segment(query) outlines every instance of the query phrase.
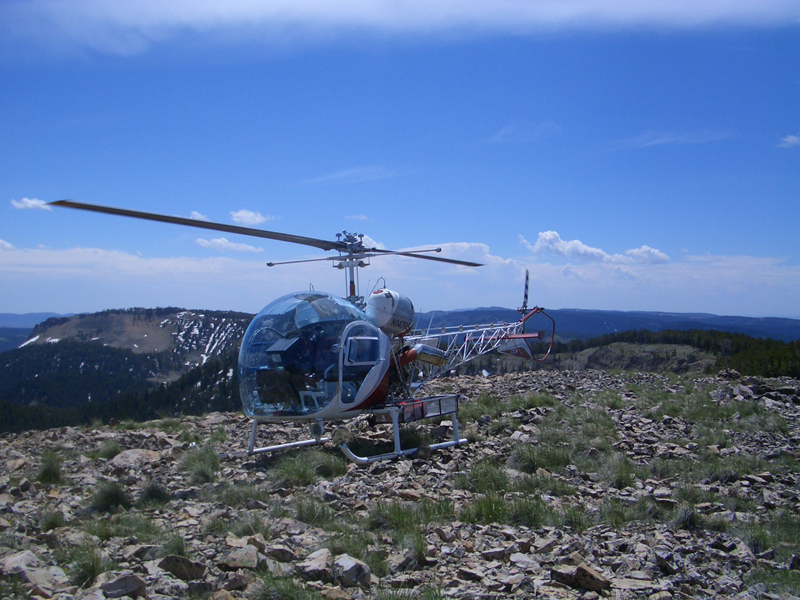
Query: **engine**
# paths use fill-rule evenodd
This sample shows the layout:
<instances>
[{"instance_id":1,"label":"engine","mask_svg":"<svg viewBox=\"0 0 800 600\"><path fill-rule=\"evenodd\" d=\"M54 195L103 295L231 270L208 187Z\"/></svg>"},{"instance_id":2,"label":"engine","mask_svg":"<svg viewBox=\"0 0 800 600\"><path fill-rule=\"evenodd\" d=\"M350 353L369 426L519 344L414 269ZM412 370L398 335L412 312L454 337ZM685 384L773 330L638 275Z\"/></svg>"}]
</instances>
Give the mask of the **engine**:
<instances>
[{"instance_id":1,"label":"engine","mask_svg":"<svg viewBox=\"0 0 800 600\"><path fill-rule=\"evenodd\" d=\"M385 333L390 336L402 335L413 329L415 312L411 300L391 290L381 289L372 293L367 300L365 311L370 322L381 329Z\"/></svg>"}]
</instances>

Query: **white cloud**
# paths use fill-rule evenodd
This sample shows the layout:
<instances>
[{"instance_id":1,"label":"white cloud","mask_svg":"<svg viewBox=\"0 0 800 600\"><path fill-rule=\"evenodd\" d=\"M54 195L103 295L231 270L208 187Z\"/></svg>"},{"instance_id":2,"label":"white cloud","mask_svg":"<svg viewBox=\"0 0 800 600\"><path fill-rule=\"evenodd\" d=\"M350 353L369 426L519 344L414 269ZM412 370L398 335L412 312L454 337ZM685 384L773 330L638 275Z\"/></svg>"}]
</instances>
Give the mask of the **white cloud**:
<instances>
[{"instance_id":1,"label":"white cloud","mask_svg":"<svg viewBox=\"0 0 800 600\"><path fill-rule=\"evenodd\" d=\"M568 258L578 258L591 261L603 261L608 259L608 254L600 249L591 247L578 240L565 241L561 239L560 235L554 231L547 231L538 233L537 241L532 245L527 242L522 236L520 236L522 243L534 254L552 254Z\"/></svg>"},{"instance_id":2,"label":"white cloud","mask_svg":"<svg viewBox=\"0 0 800 600\"><path fill-rule=\"evenodd\" d=\"M582 262L598 262L614 264L629 264L633 263L646 264L655 264L669 262L669 257L664 253L654 248L644 245L639 248L626 250L623 254L610 254L599 248L590 247L579 240L565 241L556 231L547 231L538 233L537 241L532 244L519 234L520 243L530 252L535 255L552 255L570 259L576 259Z\"/></svg>"},{"instance_id":3,"label":"white cloud","mask_svg":"<svg viewBox=\"0 0 800 600\"><path fill-rule=\"evenodd\" d=\"M629 138L612 143L611 146L617 148L645 148L669 145L701 145L715 143L731 139L735 136L732 133L724 131L702 131L698 132L686 132L682 133L660 132L647 132L640 135Z\"/></svg>"},{"instance_id":4,"label":"white cloud","mask_svg":"<svg viewBox=\"0 0 800 600\"><path fill-rule=\"evenodd\" d=\"M19 201L11 199L12 206L17 209L30 209L51 210L51 208L44 200L25 198L23 198Z\"/></svg>"},{"instance_id":5,"label":"white cloud","mask_svg":"<svg viewBox=\"0 0 800 600\"><path fill-rule=\"evenodd\" d=\"M254 226L276 218L273 216L267 215L263 215L259 212L242 209L237 211L231 211L230 214L233 221L239 225L248 226Z\"/></svg>"},{"instance_id":6,"label":"white cloud","mask_svg":"<svg viewBox=\"0 0 800 600\"><path fill-rule=\"evenodd\" d=\"M223 3L213 0L141 0L135 3L110 0L72 0L66 3L47 0L29 0L22 2L0 2L0 26L6 35L18 39L28 39L53 48L70 45L119 54L133 54L180 35L201 35L235 44L257 41L266 44L294 43L304 40L328 40L352 35L356 32L395 34L440 34L495 32L517 34L558 28L581 29L590 28L660 26L675 28L690 28L714 25L769 26L796 25L800 16L800 7L795 0L766 0L752 1L708 0L699 3L692 0L498 0L491 2L472 0L431 2L427 0L342 0L335 2L324 0L229 0Z\"/></svg>"},{"instance_id":7,"label":"white cloud","mask_svg":"<svg viewBox=\"0 0 800 600\"><path fill-rule=\"evenodd\" d=\"M368 221L369 220L367 216L362 214L360 215L354 215L346 216L345 219L352 220L364 221Z\"/></svg>"},{"instance_id":8,"label":"white cloud","mask_svg":"<svg viewBox=\"0 0 800 600\"><path fill-rule=\"evenodd\" d=\"M0 250L13 250L14 246L4 240L0 239Z\"/></svg>"},{"instance_id":9,"label":"white cloud","mask_svg":"<svg viewBox=\"0 0 800 600\"><path fill-rule=\"evenodd\" d=\"M543 138L560 132L561 128L555 122L547 121L540 123L534 123L527 121L515 121L504 126L497 132L489 138L490 142L499 144L506 143L527 143L537 141Z\"/></svg>"},{"instance_id":10,"label":"white cloud","mask_svg":"<svg viewBox=\"0 0 800 600\"><path fill-rule=\"evenodd\" d=\"M199 212L195 211L191 211L189 218L195 220L207 222L211 220L205 215Z\"/></svg>"},{"instance_id":11,"label":"white cloud","mask_svg":"<svg viewBox=\"0 0 800 600\"><path fill-rule=\"evenodd\" d=\"M375 240L368 235L364 235L362 239L363 243L365 247L370 248L386 249L384 244Z\"/></svg>"},{"instance_id":12,"label":"white cloud","mask_svg":"<svg viewBox=\"0 0 800 600\"><path fill-rule=\"evenodd\" d=\"M225 238L221 237L208 240L203 238L197 238L196 243L200 246L206 248L210 248L222 251L248 252L255 253L264 252L263 248L257 247L242 243L235 243L231 242Z\"/></svg>"},{"instance_id":13,"label":"white cloud","mask_svg":"<svg viewBox=\"0 0 800 600\"><path fill-rule=\"evenodd\" d=\"M374 166L365 166L346 169L325 175L305 181L306 184L321 185L326 185L349 184L381 180L397 176L394 172L384 167Z\"/></svg>"},{"instance_id":14,"label":"white cloud","mask_svg":"<svg viewBox=\"0 0 800 600\"><path fill-rule=\"evenodd\" d=\"M781 139L781 142L777 145L782 148L788 148L800 146L800 136L796 135L788 135Z\"/></svg>"},{"instance_id":15,"label":"white cloud","mask_svg":"<svg viewBox=\"0 0 800 600\"><path fill-rule=\"evenodd\" d=\"M624 254L632 258L635 262L651 264L664 263L669 262L669 257L664 253L654 248L652 248L646 245L644 245L637 249L626 250Z\"/></svg>"}]
</instances>

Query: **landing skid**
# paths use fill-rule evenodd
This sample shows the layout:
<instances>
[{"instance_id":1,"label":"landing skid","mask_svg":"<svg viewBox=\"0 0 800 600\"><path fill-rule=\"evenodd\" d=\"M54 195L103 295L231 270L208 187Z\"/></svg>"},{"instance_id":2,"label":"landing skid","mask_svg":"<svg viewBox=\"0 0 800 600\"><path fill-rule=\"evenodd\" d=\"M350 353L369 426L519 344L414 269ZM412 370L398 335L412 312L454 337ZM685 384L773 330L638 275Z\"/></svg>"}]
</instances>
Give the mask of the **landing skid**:
<instances>
[{"instance_id":1,"label":"landing skid","mask_svg":"<svg viewBox=\"0 0 800 600\"><path fill-rule=\"evenodd\" d=\"M257 428L259 424L259 420L253 419L248 450L249 455L268 453L284 450L294 449L324 444L331 439L328 437L323 437L324 425L322 421L317 421L310 423L309 427L313 438L311 439L292 442L270 446L255 448L256 434Z\"/></svg>"},{"instance_id":2,"label":"landing skid","mask_svg":"<svg viewBox=\"0 0 800 600\"><path fill-rule=\"evenodd\" d=\"M468 439L460 437L457 415L459 395L444 395L380 406L369 410L370 414L383 417L388 416L392 424L394 451L383 454L365 457L357 455L348 447L347 442L340 443L339 448L346 457L355 464L364 465L379 461L393 459L414 454L419 451L419 447L403 449L400 438L400 424L426 419L451 415L453 427L453 440L434 444L427 447L431 450L436 450L468 444ZM254 419L252 425L248 451L250 455L321 445L329 441L329 437L323 436L325 424L321 421L310 422L311 439L255 448L256 433L259 422Z\"/></svg>"}]
</instances>

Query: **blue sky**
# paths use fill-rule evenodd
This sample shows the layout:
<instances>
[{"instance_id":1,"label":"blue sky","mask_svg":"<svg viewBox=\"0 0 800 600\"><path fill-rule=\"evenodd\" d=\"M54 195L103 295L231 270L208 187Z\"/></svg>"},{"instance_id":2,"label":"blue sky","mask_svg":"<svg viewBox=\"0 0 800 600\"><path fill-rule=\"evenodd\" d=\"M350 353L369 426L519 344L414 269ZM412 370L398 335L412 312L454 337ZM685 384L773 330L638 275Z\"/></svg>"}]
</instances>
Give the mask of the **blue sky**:
<instances>
[{"instance_id":1,"label":"blue sky","mask_svg":"<svg viewBox=\"0 0 800 600\"><path fill-rule=\"evenodd\" d=\"M312 248L42 206L60 198L216 221L328 239L343 229L360 232L387 249L442 246L444 256L486 263L479 270L398 258L375 259L361 274L362 293L379 280L411 298L418 310L519 305L525 268L531 271L531 302L553 308L673 311L800 318L800 65L800 2L711 2L618 0L463 2L159 2L13 0L0 7L0 312L82 312L129 306L178 306L256 311L277 295L311 286L344 294L343 276L325 263L267 268L265 262L325 256Z\"/></svg>"}]
</instances>

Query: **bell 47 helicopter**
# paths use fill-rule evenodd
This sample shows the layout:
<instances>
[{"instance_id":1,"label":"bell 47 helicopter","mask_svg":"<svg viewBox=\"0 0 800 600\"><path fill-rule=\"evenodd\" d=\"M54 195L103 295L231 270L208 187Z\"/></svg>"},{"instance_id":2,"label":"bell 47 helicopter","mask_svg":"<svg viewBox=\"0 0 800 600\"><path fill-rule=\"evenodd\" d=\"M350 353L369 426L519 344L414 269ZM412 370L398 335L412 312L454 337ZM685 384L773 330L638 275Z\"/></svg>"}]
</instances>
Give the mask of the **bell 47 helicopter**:
<instances>
[{"instance_id":1,"label":"bell 47 helicopter","mask_svg":"<svg viewBox=\"0 0 800 600\"><path fill-rule=\"evenodd\" d=\"M447 415L452 420L453 439L429 446L432 450L467 444L460 436L457 416L460 394L423 395L424 384L481 355L494 351L542 361L552 348L555 331L555 321L539 307L527 309L528 277L526 272L524 301L518 322L484 325L445 327L425 331L414 330L415 313L411 300L385 287L371 292L366 299L357 293L357 268L368 266L372 257L397 255L472 267L483 266L478 263L432 256L442 248L396 251L365 247L362 235L343 232L332 241L237 226L62 200L52 205L296 243L338 253L327 258L271 263L267 266L326 260L347 273L348 296L344 298L318 291L293 292L271 302L251 321L242 340L238 360L240 395L245 414L252 419L248 454L257 454L326 443L325 423L348 420L366 413L392 422L394 448L391 452L367 457L357 456L343 440L338 446L351 461L361 464L413 454L419 448L401 448L400 424ZM308 422L311 439L256 448L256 431L261 423ZM552 325L546 352L539 359L534 356L528 342L545 340L545 332L525 333L525 324L535 315L543 315Z\"/></svg>"}]
</instances>

